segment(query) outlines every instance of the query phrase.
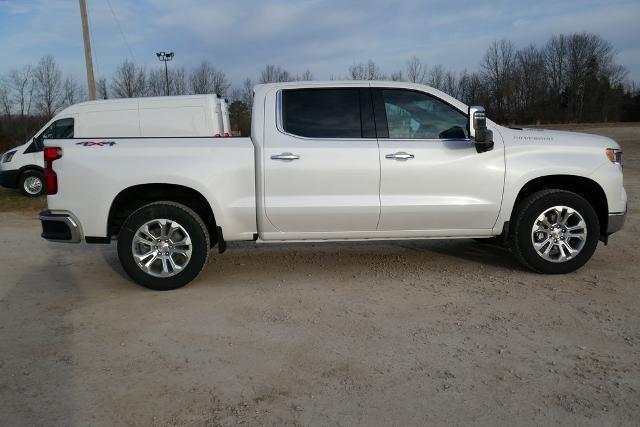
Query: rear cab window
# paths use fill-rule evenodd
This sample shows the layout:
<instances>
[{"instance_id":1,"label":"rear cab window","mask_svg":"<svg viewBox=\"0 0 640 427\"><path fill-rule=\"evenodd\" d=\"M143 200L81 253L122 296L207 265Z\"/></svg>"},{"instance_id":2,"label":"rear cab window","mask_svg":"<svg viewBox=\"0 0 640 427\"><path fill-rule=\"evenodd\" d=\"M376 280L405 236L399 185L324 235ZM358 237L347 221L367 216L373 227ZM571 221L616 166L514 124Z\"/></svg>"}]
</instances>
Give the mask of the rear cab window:
<instances>
[{"instance_id":1,"label":"rear cab window","mask_svg":"<svg viewBox=\"0 0 640 427\"><path fill-rule=\"evenodd\" d=\"M368 88L312 88L310 89L285 89L281 91L281 130L288 134L301 137L321 139L330 138L375 138L375 131L373 127L371 96Z\"/></svg>"}]
</instances>

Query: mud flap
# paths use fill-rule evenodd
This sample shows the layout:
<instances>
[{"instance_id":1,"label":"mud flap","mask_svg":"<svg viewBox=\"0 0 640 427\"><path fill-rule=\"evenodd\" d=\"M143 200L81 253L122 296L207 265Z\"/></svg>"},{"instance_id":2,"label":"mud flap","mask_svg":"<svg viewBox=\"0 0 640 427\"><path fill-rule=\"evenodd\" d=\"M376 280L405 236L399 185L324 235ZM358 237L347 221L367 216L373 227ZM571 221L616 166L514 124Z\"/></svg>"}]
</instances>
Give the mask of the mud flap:
<instances>
[{"instance_id":1,"label":"mud flap","mask_svg":"<svg viewBox=\"0 0 640 427\"><path fill-rule=\"evenodd\" d=\"M222 228L218 226L216 227L217 233L217 241L218 251L220 254L225 252L227 247L226 241L224 239L222 229Z\"/></svg>"}]
</instances>

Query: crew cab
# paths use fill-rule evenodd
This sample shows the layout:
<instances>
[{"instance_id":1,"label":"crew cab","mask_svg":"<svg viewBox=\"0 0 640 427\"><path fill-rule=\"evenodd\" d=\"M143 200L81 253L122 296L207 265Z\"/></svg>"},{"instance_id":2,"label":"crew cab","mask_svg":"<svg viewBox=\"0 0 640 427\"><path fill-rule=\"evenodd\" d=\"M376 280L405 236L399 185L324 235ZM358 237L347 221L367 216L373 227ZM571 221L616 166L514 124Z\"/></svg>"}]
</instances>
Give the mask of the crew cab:
<instances>
[{"instance_id":1,"label":"crew cab","mask_svg":"<svg viewBox=\"0 0 640 427\"><path fill-rule=\"evenodd\" d=\"M474 238L506 243L524 266L541 273L569 273L587 263L599 244L624 225L628 199L623 186L622 150L614 140L589 134L502 127L486 118L483 107L469 106L431 87L403 82L334 81L265 84L254 87L251 138L172 137L118 138L95 134L90 138L48 139L44 153L48 209L40 215L45 240L71 242L108 243L117 238L118 257L125 271L137 283L156 290L174 289L192 281L202 270L213 246L223 253L229 241L287 242L380 239Z\"/></svg>"},{"instance_id":2,"label":"crew cab","mask_svg":"<svg viewBox=\"0 0 640 427\"><path fill-rule=\"evenodd\" d=\"M212 136L216 137L229 136L229 122L228 101L215 95L189 95L187 96L133 98L83 102L64 109L42 127L33 138L22 145L6 151L0 158L0 185L9 188L18 188L25 196L32 197L40 196L44 192L43 179L44 170L43 147L43 139L88 138L97 135L112 137L159 137L182 136Z\"/></svg>"}]
</instances>

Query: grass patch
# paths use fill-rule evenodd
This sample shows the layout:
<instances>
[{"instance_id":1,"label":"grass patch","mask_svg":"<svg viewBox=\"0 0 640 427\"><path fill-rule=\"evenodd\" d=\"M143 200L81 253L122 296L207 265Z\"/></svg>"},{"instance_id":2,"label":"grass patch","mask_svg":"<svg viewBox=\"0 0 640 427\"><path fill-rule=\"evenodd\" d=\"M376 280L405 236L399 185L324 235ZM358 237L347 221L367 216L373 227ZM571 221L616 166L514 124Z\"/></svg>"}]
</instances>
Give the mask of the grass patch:
<instances>
[{"instance_id":1,"label":"grass patch","mask_svg":"<svg viewBox=\"0 0 640 427\"><path fill-rule=\"evenodd\" d=\"M35 198L27 197L23 195L17 190L2 188L0 188L0 212L13 211L40 211L46 209L46 196L42 196Z\"/></svg>"}]
</instances>

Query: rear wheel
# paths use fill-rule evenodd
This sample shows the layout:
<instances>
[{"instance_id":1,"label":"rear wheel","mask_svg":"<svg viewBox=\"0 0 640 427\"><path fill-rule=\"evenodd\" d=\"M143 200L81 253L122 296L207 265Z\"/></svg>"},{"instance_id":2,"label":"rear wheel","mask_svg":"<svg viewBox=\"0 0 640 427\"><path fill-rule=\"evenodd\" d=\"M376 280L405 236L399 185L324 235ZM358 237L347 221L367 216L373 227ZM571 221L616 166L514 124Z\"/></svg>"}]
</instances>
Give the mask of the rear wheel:
<instances>
[{"instance_id":1,"label":"rear wheel","mask_svg":"<svg viewBox=\"0 0 640 427\"><path fill-rule=\"evenodd\" d=\"M191 209L183 205L169 201L151 203L140 208L131 214L123 225L118 238L118 254L122 267L132 279L144 287L156 290L169 290L181 287L193 280L203 268L208 257L209 247L209 237L207 229L201 218Z\"/></svg>"},{"instance_id":2,"label":"rear wheel","mask_svg":"<svg viewBox=\"0 0 640 427\"><path fill-rule=\"evenodd\" d=\"M36 197L42 195L44 191L44 177L42 173L34 170L30 170L25 172L21 174L20 179L20 189L23 195L30 197Z\"/></svg>"},{"instance_id":3,"label":"rear wheel","mask_svg":"<svg viewBox=\"0 0 640 427\"><path fill-rule=\"evenodd\" d=\"M515 212L511 238L511 245L518 260L527 267L542 273L558 274L571 272L581 267L591 258L597 246L600 228L597 213L589 202L577 194L562 190L544 190L531 195L522 201Z\"/></svg>"}]
</instances>

